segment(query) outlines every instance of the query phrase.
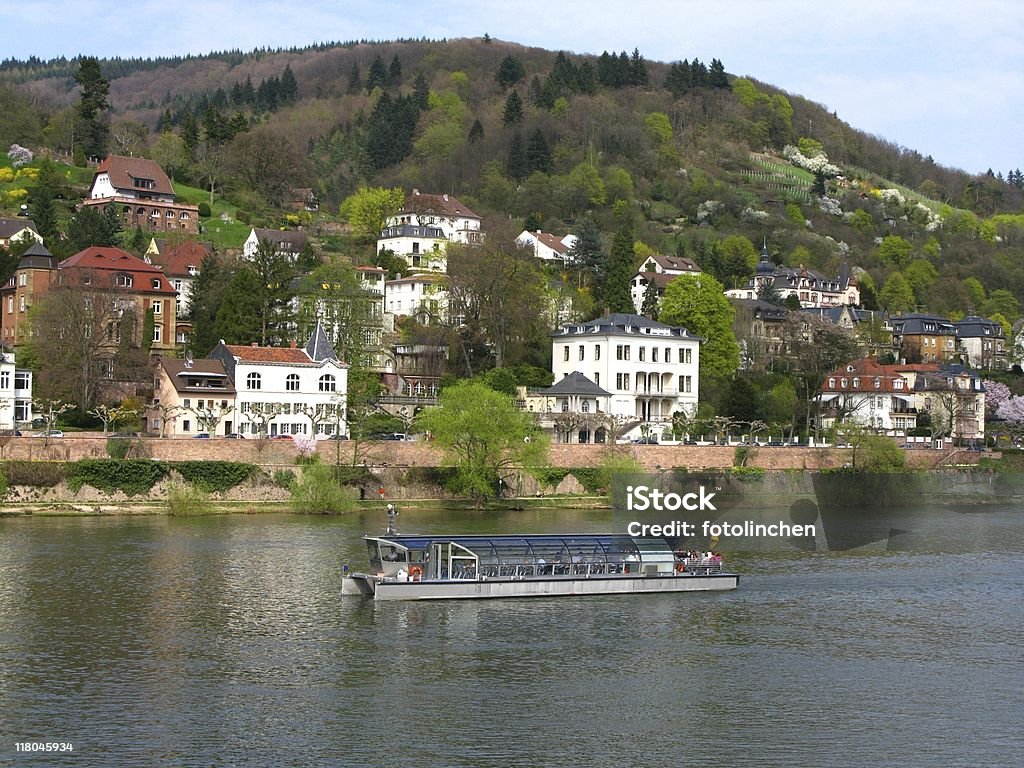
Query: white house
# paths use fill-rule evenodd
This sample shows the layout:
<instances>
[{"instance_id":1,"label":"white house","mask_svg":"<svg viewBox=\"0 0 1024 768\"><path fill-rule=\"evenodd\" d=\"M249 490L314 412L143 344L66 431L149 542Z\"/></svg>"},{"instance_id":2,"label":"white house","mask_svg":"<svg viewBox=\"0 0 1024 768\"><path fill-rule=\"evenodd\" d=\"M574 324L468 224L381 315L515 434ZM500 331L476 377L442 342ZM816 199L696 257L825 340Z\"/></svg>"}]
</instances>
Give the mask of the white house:
<instances>
[{"instance_id":1,"label":"white house","mask_svg":"<svg viewBox=\"0 0 1024 768\"><path fill-rule=\"evenodd\" d=\"M242 247L243 256L248 260L254 259L258 248L261 241L265 241L274 247L275 251L286 256L294 263L308 243L308 237L305 232L296 230L281 230L258 228L252 228Z\"/></svg>"},{"instance_id":2,"label":"white house","mask_svg":"<svg viewBox=\"0 0 1024 768\"><path fill-rule=\"evenodd\" d=\"M154 397L146 409L146 429L148 433L162 437L186 436L190 437L200 433L207 433L215 437L234 433L237 421L234 385L220 359L193 359L188 356L184 359L160 357L154 377Z\"/></svg>"},{"instance_id":3,"label":"white house","mask_svg":"<svg viewBox=\"0 0 1024 768\"><path fill-rule=\"evenodd\" d=\"M847 421L893 436L902 435L917 426L917 401L912 380L902 374L896 366L883 365L870 358L863 358L847 364L830 373L823 383L820 400L824 408L822 426L827 428L840 421Z\"/></svg>"},{"instance_id":4,"label":"white house","mask_svg":"<svg viewBox=\"0 0 1024 768\"><path fill-rule=\"evenodd\" d=\"M82 204L86 206L105 206L112 203L119 206L122 220L127 227L139 226L155 230L197 232L199 223L198 206L177 202L171 181L157 162L146 158L111 155L104 159L96 169L87 197Z\"/></svg>"},{"instance_id":5,"label":"white house","mask_svg":"<svg viewBox=\"0 0 1024 768\"><path fill-rule=\"evenodd\" d=\"M9 349L0 347L0 430L13 430L30 425L33 418L32 409L32 375L31 371L16 368L15 353Z\"/></svg>"},{"instance_id":6,"label":"white house","mask_svg":"<svg viewBox=\"0 0 1024 768\"><path fill-rule=\"evenodd\" d=\"M560 380L578 371L595 385L611 394L607 406L612 416L641 423L670 421L674 412L695 413L697 406L700 339L681 327L663 324L637 315L612 314L584 323L565 325L551 334L553 347L552 367L556 387Z\"/></svg>"},{"instance_id":7,"label":"white house","mask_svg":"<svg viewBox=\"0 0 1024 768\"><path fill-rule=\"evenodd\" d=\"M9 247L12 242L29 238L37 242L42 243L43 239L36 229L35 223L26 218L8 218L0 217L0 246L5 247Z\"/></svg>"},{"instance_id":8,"label":"white house","mask_svg":"<svg viewBox=\"0 0 1024 768\"><path fill-rule=\"evenodd\" d=\"M569 251L575 243L577 239L575 235L569 234L561 237L539 230L533 231L525 230L516 238L516 242L519 246L532 248L537 258L547 262L565 263Z\"/></svg>"},{"instance_id":9,"label":"white house","mask_svg":"<svg viewBox=\"0 0 1024 768\"><path fill-rule=\"evenodd\" d=\"M765 244L754 274L743 288L731 289L725 292L728 297L740 299L758 299L766 289L773 289L782 301L794 295L798 299L802 308L819 307L855 306L860 304L859 284L844 262L840 267L840 274L834 278L828 278L813 270L797 267L776 266L771 262Z\"/></svg>"},{"instance_id":10,"label":"white house","mask_svg":"<svg viewBox=\"0 0 1024 768\"><path fill-rule=\"evenodd\" d=\"M414 316L420 322L426 325L446 322L448 313L448 296L445 286L445 277L438 274L415 274L408 277L385 281L385 311L394 316Z\"/></svg>"},{"instance_id":11,"label":"white house","mask_svg":"<svg viewBox=\"0 0 1024 768\"><path fill-rule=\"evenodd\" d=\"M636 312L641 313L649 284L654 284L659 303L665 292L667 285L679 275L688 274L701 274L701 269L697 264L687 257L656 254L648 258L631 279L631 295Z\"/></svg>"},{"instance_id":12,"label":"white house","mask_svg":"<svg viewBox=\"0 0 1024 768\"><path fill-rule=\"evenodd\" d=\"M415 188L411 195L407 196L401 209L387 220L377 244L377 253L388 249L405 260L412 268L446 272L445 248L449 242L474 245L482 242L481 218L455 197L445 194L422 194Z\"/></svg>"},{"instance_id":13,"label":"white house","mask_svg":"<svg viewBox=\"0 0 1024 768\"><path fill-rule=\"evenodd\" d=\"M1009 367L1010 361L1006 348L1006 339L1004 330L1000 323L987 318L976 316L969 316L953 323L959 342L967 357L967 362L974 369L1005 369Z\"/></svg>"},{"instance_id":14,"label":"white house","mask_svg":"<svg viewBox=\"0 0 1024 768\"><path fill-rule=\"evenodd\" d=\"M348 364L339 361L319 322L305 347L275 348L271 347L228 345L221 341L208 357L220 361L235 387L235 429L244 436L308 435L323 436L346 432L346 413Z\"/></svg>"}]
</instances>

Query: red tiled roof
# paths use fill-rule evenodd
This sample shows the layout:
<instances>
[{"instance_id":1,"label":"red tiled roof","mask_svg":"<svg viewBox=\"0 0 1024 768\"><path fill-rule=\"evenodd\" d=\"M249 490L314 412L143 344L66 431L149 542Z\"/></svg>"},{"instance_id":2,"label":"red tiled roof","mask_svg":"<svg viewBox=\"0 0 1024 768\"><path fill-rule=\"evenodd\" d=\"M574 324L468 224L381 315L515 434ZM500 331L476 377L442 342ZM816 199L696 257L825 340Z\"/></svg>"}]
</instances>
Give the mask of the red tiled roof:
<instances>
[{"instance_id":1,"label":"red tiled roof","mask_svg":"<svg viewBox=\"0 0 1024 768\"><path fill-rule=\"evenodd\" d=\"M116 189L129 189L135 192L141 191L174 196L174 190L168 177L159 165L151 159L111 155L104 159L97 168L96 174L105 173L109 175L111 183ZM150 188L143 188L136 185L134 179L144 179L151 180L155 185Z\"/></svg>"},{"instance_id":2,"label":"red tiled roof","mask_svg":"<svg viewBox=\"0 0 1024 768\"><path fill-rule=\"evenodd\" d=\"M241 361L259 363L296 364L316 365L306 353L304 349L298 348L284 348L236 345L225 345L228 351Z\"/></svg>"},{"instance_id":3,"label":"red tiled roof","mask_svg":"<svg viewBox=\"0 0 1024 768\"><path fill-rule=\"evenodd\" d=\"M441 215L466 217L479 219L480 217L453 196L445 194L422 194L415 189L412 194L406 197L403 207L399 213L433 213Z\"/></svg>"},{"instance_id":4,"label":"red tiled roof","mask_svg":"<svg viewBox=\"0 0 1024 768\"><path fill-rule=\"evenodd\" d=\"M567 254L569 247L562 242L560 238L552 234L544 232L535 232L534 237L545 246L563 256Z\"/></svg>"},{"instance_id":5,"label":"red tiled roof","mask_svg":"<svg viewBox=\"0 0 1024 768\"><path fill-rule=\"evenodd\" d=\"M211 244L192 241L186 241L162 251L159 255L154 257L154 262L162 266L165 273L170 276L188 276L192 274L188 267L194 267L198 271L204 258L212 252Z\"/></svg>"},{"instance_id":6,"label":"red tiled roof","mask_svg":"<svg viewBox=\"0 0 1024 768\"><path fill-rule=\"evenodd\" d=\"M686 257L664 255L662 254L655 254L650 257L660 266L666 270L676 270L686 272L701 272L700 267L690 259Z\"/></svg>"},{"instance_id":7,"label":"red tiled roof","mask_svg":"<svg viewBox=\"0 0 1024 768\"><path fill-rule=\"evenodd\" d=\"M141 293L165 293L176 295L165 274L156 266L149 264L119 248L111 247L90 246L60 263L59 270L91 270L100 274L123 273L131 274L133 281L132 290ZM152 281L160 281L156 286Z\"/></svg>"}]
</instances>

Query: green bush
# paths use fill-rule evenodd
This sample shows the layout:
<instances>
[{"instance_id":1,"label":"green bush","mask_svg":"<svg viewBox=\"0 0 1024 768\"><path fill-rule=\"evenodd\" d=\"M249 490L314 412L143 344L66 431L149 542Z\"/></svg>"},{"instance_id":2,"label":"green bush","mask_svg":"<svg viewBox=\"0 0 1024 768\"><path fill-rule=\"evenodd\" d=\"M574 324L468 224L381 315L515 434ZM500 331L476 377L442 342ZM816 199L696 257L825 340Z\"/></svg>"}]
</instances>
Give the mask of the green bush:
<instances>
[{"instance_id":1,"label":"green bush","mask_svg":"<svg viewBox=\"0 0 1024 768\"><path fill-rule=\"evenodd\" d=\"M174 483L168 488L167 505L169 514L173 516L191 516L212 514L213 508L206 493L196 487L182 483Z\"/></svg>"},{"instance_id":2,"label":"green bush","mask_svg":"<svg viewBox=\"0 0 1024 768\"><path fill-rule=\"evenodd\" d=\"M67 474L67 466L64 462L9 461L4 463L3 473L9 485L29 486L33 487L52 488L64 480Z\"/></svg>"},{"instance_id":3,"label":"green bush","mask_svg":"<svg viewBox=\"0 0 1024 768\"><path fill-rule=\"evenodd\" d=\"M731 476L742 482L753 482L762 479L765 474L765 469L758 467L735 466L730 469Z\"/></svg>"},{"instance_id":4,"label":"green bush","mask_svg":"<svg viewBox=\"0 0 1024 768\"><path fill-rule=\"evenodd\" d=\"M198 213L201 218L209 218L211 215L211 210L209 204L204 201L198 204Z\"/></svg>"},{"instance_id":5,"label":"green bush","mask_svg":"<svg viewBox=\"0 0 1024 768\"><path fill-rule=\"evenodd\" d=\"M224 492L251 478L257 473L258 469L255 465L241 462L209 461L179 461L170 463L171 468L178 473L188 482L205 493Z\"/></svg>"},{"instance_id":6,"label":"green bush","mask_svg":"<svg viewBox=\"0 0 1024 768\"><path fill-rule=\"evenodd\" d=\"M113 459L122 460L126 458L131 446L131 440L124 438L108 438L106 442L106 448L108 456Z\"/></svg>"},{"instance_id":7,"label":"green bush","mask_svg":"<svg viewBox=\"0 0 1024 768\"><path fill-rule=\"evenodd\" d=\"M287 470L276 470L273 474L272 479L274 484L279 487L290 491L292 490L296 481L295 473L289 469Z\"/></svg>"},{"instance_id":8,"label":"green bush","mask_svg":"<svg viewBox=\"0 0 1024 768\"><path fill-rule=\"evenodd\" d=\"M0 472L0 500L5 499L9 488L6 477Z\"/></svg>"},{"instance_id":9,"label":"green bush","mask_svg":"<svg viewBox=\"0 0 1024 768\"><path fill-rule=\"evenodd\" d=\"M603 488L602 481L602 473L600 469L596 468L573 468L571 473L588 493L596 493Z\"/></svg>"},{"instance_id":10,"label":"green bush","mask_svg":"<svg viewBox=\"0 0 1024 768\"><path fill-rule=\"evenodd\" d=\"M168 466L164 463L147 460L85 459L68 464L68 484L74 492L85 484L109 494L119 490L130 496L148 493L158 481L168 474Z\"/></svg>"},{"instance_id":11,"label":"green bush","mask_svg":"<svg viewBox=\"0 0 1024 768\"><path fill-rule=\"evenodd\" d=\"M251 223L251 214L244 210L239 209L236 213L235 217L237 221L242 223L247 224Z\"/></svg>"},{"instance_id":12,"label":"green bush","mask_svg":"<svg viewBox=\"0 0 1024 768\"><path fill-rule=\"evenodd\" d=\"M291 492L293 504L298 512L317 514L334 514L352 511L356 506L353 491L338 484L334 477L332 467L324 465L311 465L305 469L302 476L294 485Z\"/></svg>"}]
</instances>

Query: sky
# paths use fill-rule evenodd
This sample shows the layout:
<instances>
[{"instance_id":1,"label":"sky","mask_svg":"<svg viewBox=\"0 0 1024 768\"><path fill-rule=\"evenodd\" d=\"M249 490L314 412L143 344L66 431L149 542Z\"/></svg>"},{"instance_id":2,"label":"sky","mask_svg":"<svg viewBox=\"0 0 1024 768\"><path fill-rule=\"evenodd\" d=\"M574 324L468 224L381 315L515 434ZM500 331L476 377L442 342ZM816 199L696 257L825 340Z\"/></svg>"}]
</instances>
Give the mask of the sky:
<instances>
[{"instance_id":1,"label":"sky","mask_svg":"<svg viewBox=\"0 0 1024 768\"><path fill-rule=\"evenodd\" d=\"M1021 129L1024 124L1024 4L1018 0L823 0L813 3L790 0L601 0L517 1L417 0L306 0L288 3L277 0L139 1L118 5L105 0L16 0L0 6L0 58L99 56L146 57L262 47L301 46L318 42L367 39L491 37L530 46L585 54L638 49L647 60L720 59L730 74L748 76L824 105L852 126L932 157L939 164L976 173L1024 168Z\"/></svg>"}]
</instances>

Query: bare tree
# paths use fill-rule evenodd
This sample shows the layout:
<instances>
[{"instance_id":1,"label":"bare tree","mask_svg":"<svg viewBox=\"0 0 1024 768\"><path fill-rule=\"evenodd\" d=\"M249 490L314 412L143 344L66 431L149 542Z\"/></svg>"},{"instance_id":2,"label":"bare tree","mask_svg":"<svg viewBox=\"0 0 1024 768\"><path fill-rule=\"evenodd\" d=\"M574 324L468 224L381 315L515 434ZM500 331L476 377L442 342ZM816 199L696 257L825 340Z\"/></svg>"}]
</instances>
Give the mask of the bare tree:
<instances>
[{"instance_id":1,"label":"bare tree","mask_svg":"<svg viewBox=\"0 0 1024 768\"><path fill-rule=\"evenodd\" d=\"M153 413L158 420L160 425L159 430L159 437L164 439L166 431L166 426L175 419L178 412L184 410L182 406L157 403L153 403L148 408L151 413Z\"/></svg>"},{"instance_id":2,"label":"bare tree","mask_svg":"<svg viewBox=\"0 0 1024 768\"><path fill-rule=\"evenodd\" d=\"M196 419L202 431L214 434L221 420L235 410L235 406L229 406L223 407L211 401L211 405L202 407L193 407L188 409L196 416Z\"/></svg>"}]
</instances>

